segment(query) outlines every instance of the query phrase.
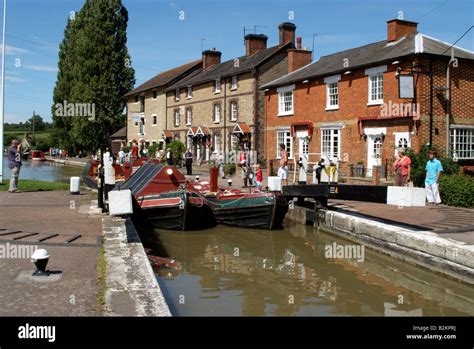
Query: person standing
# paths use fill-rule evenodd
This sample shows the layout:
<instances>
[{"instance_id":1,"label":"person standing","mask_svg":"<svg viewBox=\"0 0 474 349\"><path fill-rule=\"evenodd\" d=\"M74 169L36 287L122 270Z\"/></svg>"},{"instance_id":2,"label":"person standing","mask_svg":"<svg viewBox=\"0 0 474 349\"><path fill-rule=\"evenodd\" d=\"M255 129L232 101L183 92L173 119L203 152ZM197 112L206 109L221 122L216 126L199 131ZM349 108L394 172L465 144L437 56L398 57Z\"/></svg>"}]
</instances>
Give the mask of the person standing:
<instances>
[{"instance_id":1,"label":"person standing","mask_svg":"<svg viewBox=\"0 0 474 349\"><path fill-rule=\"evenodd\" d=\"M173 165L173 159L172 152L171 148L168 148L166 153L166 157L167 163L170 167L171 166Z\"/></svg>"},{"instance_id":2,"label":"person standing","mask_svg":"<svg viewBox=\"0 0 474 349\"><path fill-rule=\"evenodd\" d=\"M280 146L281 153L280 166L278 170L278 177L280 177L282 181L282 185L287 185L288 183L288 154L286 149L285 144L281 143Z\"/></svg>"},{"instance_id":3,"label":"person standing","mask_svg":"<svg viewBox=\"0 0 474 349\"><path fill-rule=\"evenodd\" d=\"M8 161L9 167L11 171L9 189L8 191L11 193L18 192L17 188L19 175L21 166L22 165L21 160L21 155L19 141L13 138L11 145L8 149Z\"/></svg>"},{"instance_id":4,"label":"person standing","mask_svg":"<svg viewBox=\"0 0 474 349\"><path fill-rule=\"evenodd\" d=\"M441 173L443 169L441 162L437 158L437 153L433 150L429 150L429 159L425 167L426 173L425 183L426 195L428 203L432 205L438 205L441 201L439 190L439 180Z\"/></svg>"},{"instance_id":5,"label":"person standing","mask_svg":"<svg viewBox=\"0 0 474 349\"><path fill-rule=\"evenodd\" d=\"M401 148L397 151L397 158L394 163L393 167L395 171L395 186L405 186L410 180L411 164L411 160L406 154L405 149Z\"/></svg>"},{"instance_id":6,"label":"person standing","mask_svg":"<svg viewBox=\"0 0 474 349\"><path fill-rule=\"evenodd\" d=\"M133 141L133 145L131 151L132 155L132 159L134 160L138 159L139 152L139 148L137 143L135 142L137 141Z\"/></svg>"},{"instance_id":7,"label":"person standing","mask_svg":"<svg viewBox=\"0 0 474 349\"><path fill-rule=\"evenodd\" d=\"M185 154L185 158L186 170L187 175L192 175L192 171L193 155L190 149L188 148Z\"/></svg>"},{"instance_id":8,"label":"person standing","mask_svg":"<svg viewBox=\"0 0 474 349\"><path fill-rule=\"evenodd\" d=\"M257 164L256 169L256 190L260 191L262 190L263 180L263 173L260 164Z\"/></svg>"}]
</instances>

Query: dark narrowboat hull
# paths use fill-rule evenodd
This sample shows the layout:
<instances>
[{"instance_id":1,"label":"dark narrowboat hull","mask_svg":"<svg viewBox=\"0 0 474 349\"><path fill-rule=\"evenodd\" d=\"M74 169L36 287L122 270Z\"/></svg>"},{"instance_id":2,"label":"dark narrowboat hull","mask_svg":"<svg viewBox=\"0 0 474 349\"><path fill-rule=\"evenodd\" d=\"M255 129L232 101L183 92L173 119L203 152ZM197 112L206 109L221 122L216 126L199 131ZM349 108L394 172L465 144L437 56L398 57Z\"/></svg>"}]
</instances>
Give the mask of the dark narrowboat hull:
<instances>
[{"instance_id":1,"label":"dark narrowboat hull","mask_svg":"<svg viewBox=\"0 0 474 349\"><path fill-rule=\"evenodd\" d=\"M181 193L165 193L156 197L172 199L173 197L182 199L180 203L175 205L158 205L151 207L143 207L136 203L136 211L138 216L146 221L146 224L155 229L178 230L184 231L191 230L197 230L211 228L216 225L216 221L210 208L201 202L197 204L189 202L189 194Z\"/></svg>"},{"instance_id":2,"label":"dark narrowboat hull","mask_svg":"<svg viewBox=\"0 0 474 349\"><path fill-rule=\"evenodd\" d=\"M230 199L229 202L218 200L214 200L210 199L213 213L217 222L222 224L241 227L267 229L278 229L282 227L283 221L288 210L288 205L285 197L278 195L268 196L267 202L260 202L263 200L256 200L252 198L244 198L233 206Z\"/></svg>"}]
</instances>

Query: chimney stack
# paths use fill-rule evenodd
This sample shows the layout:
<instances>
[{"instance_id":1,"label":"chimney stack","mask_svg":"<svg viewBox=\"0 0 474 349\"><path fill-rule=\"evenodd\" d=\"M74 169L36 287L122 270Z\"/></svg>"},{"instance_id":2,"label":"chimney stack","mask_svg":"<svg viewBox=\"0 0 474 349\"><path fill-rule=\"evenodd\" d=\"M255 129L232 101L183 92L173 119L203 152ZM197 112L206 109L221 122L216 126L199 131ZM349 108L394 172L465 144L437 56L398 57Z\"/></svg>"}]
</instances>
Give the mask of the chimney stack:
<instances>
[{"instance_id":1,"label":"chimney stack","mask_svg":"<svg viewBox=\"0 0 474 349\"><path fill-rule=\"evenodd\" d=\"M390 42L395 41L405 36L417 33L417 22L414 22L397 19L394 19L387 21L387 41Z\"/></svg>"},{"instance_id":2,"label":"chimney stack","mask_svg":"<svg viewBox=\"0 0 474 349\"><path fill-rule=\"evenodd\" d=\"M206 69L216 64L220 64L221 58L222 53L214 48L211 50L206 50L202 52L203 69L205 70Z\"/></svg>"},{"instance_id":3,"label":"chimney stack","mask_svg":"<svg viewBox=\"0 0 474 349\"><path fill-rule=\"evenodd\" d=\"M279 45L282 46L289 42L291 42L294 46L295 44L295 35L296 27L293 23L287 22L283 22L278 26L279 30Z\"/></svg>"},{"instance_id":4,"label":"chimney stack","mask_svg":"<svg viewBox=\"0 0 474 349\"><path fill-rule=\"evenodd\" d=\"M311 63L312 57L312 52L302 48L302 41L301 37L297 37L297 48L288 50L288 74L306 65Z\"/></svg>"},{"instance_id":5,"label":"chimney stack","mask_svg":"<svg viewBox=\"0 0 474 349\"><path fill-rule=\"evenodd\" d=\"M245 36L246 50L246 55L247 57L263 49L267 49L267 42L268 38L266 35L262 34L248 34Z\"/></svg>"}]
</instances>

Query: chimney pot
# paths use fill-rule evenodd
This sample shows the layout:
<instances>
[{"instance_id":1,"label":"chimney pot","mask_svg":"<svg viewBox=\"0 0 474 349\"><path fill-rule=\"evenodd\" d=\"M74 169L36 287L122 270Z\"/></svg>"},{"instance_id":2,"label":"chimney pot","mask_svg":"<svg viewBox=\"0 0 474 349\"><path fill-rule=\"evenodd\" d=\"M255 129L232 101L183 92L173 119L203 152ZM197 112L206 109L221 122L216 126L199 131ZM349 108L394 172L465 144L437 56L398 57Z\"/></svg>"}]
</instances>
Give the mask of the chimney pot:
<instances>
[{"instance_id":1,"label":"chimney pot","mask_svg":"<svg viewBox=\"0 0 474 349\"><path fill-rule=\"evenodd\" d=\"M302 39L299 35L297 38L297 48L300 49L302 48Z\"/></svg>"},{"instance_id":2,"label":"chimney pot","mask_svg":"<svg viewBox=\"0 0 474 349\"><path fill-rule=\"evenodd\" d=\"M202 56L203 68L204 70L216 64L219 64L221 60L221 55L222 53L214 48L210 49L212 50L206 50L202 52Z\"/></svg>"},{"instance_id":3,"label":"chimney pot","mask_svg":"<svg viewBox=\"0 0 474 349\"><path fill-rule=\"evenodd\" d=\"M247 57L263 49L267 49L267 42L268 38L266 35L262 34L248 34L245 36L246 50L246 55Z\"/></svg>"},{"instance_id":4,"label":"chimney pot","mask_svg":"<svg viewBox=\"0 0 474 349\"><path fill-rule=\"evenodd\" d=\"M295 37L296 25L292 23L288 22L283 22L278 26L279 30L279 42L280 46L282 46L289 42L291 42L294 46L295 44Z\"/></svg>"}]
</instances>

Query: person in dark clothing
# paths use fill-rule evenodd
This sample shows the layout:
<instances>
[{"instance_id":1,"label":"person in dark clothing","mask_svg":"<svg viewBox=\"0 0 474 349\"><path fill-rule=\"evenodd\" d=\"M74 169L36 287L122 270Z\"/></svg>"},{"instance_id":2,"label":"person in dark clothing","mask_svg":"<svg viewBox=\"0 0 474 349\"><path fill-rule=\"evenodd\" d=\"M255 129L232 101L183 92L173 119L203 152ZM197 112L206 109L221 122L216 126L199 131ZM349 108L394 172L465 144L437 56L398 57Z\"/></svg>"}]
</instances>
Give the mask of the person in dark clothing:
<instances>
[{"instance_id":1,"label":"person in dark clothing","mask_svg":"<svg viewBox=\"0 0 474 349\"><path fill-rule=\"evenodd\" d=\"M10 193L17 192L17 188L19 175L21 166L22 165L21 160L21 155L19 141L15 139L11 141L11 145L8 149L8 164L11 171L9 190Z\"/></svg>"},{"instance_id":2,"label":"person in dark clothing","mask_svg":"<svg viewBox=\"0 0 474 349\"><path fill-rule=\"evenodd\" d=\"M321 173L324 169L325 168L324 159L321 159L318 163L318 168L316 170L316 176L318 184L322 183L321 182Z\"/></svg>"},{"instance_id":3,"label":"person in dark clothing","mask_svg":"<svg viewBox=\"0 0 474 349\"><path fill-rule=\"evenodd\" d=\"M190 149L188 148L185 154L186 171L187 175L192 175L192 171L193 155Z\"/></svg>"}]
</instances>

